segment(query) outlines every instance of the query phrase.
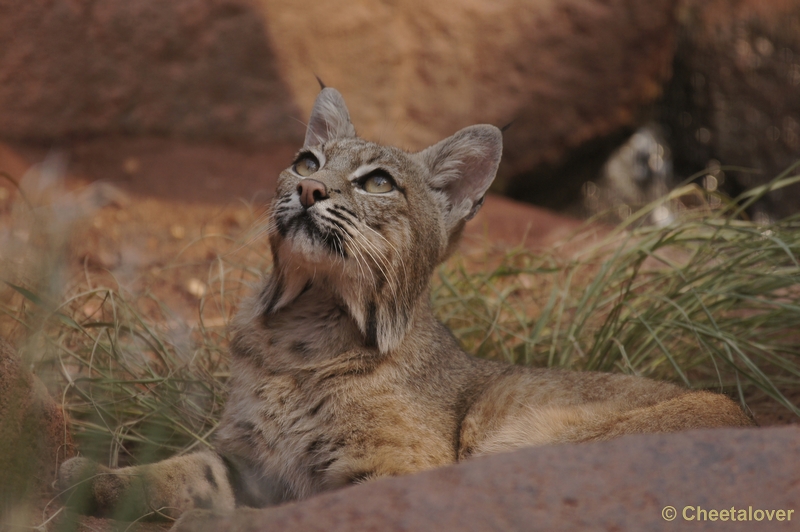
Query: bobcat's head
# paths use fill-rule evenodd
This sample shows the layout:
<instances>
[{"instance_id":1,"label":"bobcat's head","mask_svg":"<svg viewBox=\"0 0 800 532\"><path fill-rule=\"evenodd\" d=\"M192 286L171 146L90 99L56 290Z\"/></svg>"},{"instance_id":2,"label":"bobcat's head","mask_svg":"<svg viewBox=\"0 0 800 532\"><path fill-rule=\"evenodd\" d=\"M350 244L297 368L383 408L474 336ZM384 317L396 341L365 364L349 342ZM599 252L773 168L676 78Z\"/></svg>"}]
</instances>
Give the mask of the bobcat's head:
<instances>
[{"instance_id":1,"label":"bobcat's head","mask_svg":"<svg viewBox=\"0 0 800 532\"><path fill-rule=\"evenodd\" d=\"M357 137L341 94L333 88L324 88L316 99L303 146L292 165L281 173L272 206L270 232L276 279L263 301L265 312L270 314L291 303L303 290L328 289L340 297L365 337L365 344L386 353L399 345L408 330L417 305L428 293L427 287L434 268L453 251L465 224L478 210L496 173L502 150L501 130L491 125L473 125L420 152L411 153L369 142Z\"/></svg>"}]
</instances>

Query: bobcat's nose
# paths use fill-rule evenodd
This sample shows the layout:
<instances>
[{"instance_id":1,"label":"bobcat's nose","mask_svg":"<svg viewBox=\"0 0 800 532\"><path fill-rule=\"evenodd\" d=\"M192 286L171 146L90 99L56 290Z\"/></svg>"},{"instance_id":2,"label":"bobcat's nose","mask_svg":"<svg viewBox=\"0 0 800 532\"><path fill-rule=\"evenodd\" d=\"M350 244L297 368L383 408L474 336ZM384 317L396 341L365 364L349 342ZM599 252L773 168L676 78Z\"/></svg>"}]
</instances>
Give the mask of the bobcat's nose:
<instances>
[{"instance_id":1,"label":"bobcat's nose","mask_svg":"<svg viewBox=\"0 0 800 532\"><path fill-rule=\"evenodd\" d=\"M308 209L316 202L325 199L329 197L327 191L326 186L318 180L306 178L300 181L297 187L297 191L300 197L300 202L304 209Z\"/></svg>"}]
</instances>

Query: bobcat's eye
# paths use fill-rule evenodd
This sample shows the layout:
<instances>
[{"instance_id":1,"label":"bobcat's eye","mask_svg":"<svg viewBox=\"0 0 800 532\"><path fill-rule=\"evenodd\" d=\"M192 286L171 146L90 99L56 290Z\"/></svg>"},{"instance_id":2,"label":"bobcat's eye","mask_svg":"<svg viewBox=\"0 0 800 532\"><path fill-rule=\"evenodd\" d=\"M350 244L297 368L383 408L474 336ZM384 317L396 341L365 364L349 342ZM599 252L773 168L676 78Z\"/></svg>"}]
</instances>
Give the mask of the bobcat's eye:
<instances>
[{"instance_id":1,"label":"bobcat's eye","mask_svg":"<svg viewBox=\"0 0 800 532\"><path fill-rule=\"evenodd\" d=\"M374 194L381 194L391 192L395 188L394 183L389 175L381 171L377 171L368 175L362 183L362 187L366 192Z\"/></svg>"},{"instance_id":2,"label":"bobcat's eye","mask_svg":"<svg viewBox=\"0 0 800 532\"><path fill-rule=\"evenodd\" d=\"M317 159L313 154L305 153L296 161L293 167L294 172L303 177L306 177L316 172L319 168L319 163Z\"/></svg>"}]
</instances>

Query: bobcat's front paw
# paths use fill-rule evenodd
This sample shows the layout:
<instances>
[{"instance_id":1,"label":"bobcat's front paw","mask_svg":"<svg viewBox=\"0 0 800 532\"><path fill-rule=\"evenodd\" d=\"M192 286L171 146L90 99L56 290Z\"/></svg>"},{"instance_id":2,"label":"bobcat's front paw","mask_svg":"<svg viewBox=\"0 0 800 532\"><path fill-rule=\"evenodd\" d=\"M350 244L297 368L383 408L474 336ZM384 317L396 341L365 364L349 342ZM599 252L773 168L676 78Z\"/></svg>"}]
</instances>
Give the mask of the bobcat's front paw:
<instances>
[{"instance_id":1,"label":"bobcat's front paw","mask_svg":"<svg viewBox=\"0 0 800 532\"><path fill-rule=\"evenodd\" d=\"M57 485L66 504L78 513L90 515L105 515L112 511L129 488L130 480L117 474L110 469L85 458L76 457L66 461L60 466Z\"/></svg>"},{"instance_id":2,"label":"bobcat's front paw","mask_svg":"<svg viewBox=\"0 0 800 532\"><path fill-rule=\"evenodd\" d=\"M110 471L108 469L88 459L79 457L75 457L63 462L59 469L57 484L58 491L68 492L78 488L83 484L90 484L92 480L97 474Z\"/></svg>"}]
</instances>

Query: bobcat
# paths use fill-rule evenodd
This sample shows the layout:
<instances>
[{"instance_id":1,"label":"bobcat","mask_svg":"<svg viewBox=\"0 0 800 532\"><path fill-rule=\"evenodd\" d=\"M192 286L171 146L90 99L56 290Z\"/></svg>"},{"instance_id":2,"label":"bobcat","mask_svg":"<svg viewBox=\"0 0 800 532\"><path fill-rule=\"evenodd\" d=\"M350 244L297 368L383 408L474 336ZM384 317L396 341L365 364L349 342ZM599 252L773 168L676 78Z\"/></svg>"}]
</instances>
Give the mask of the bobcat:
<instances>
[{"instance_id":1,"label":"bobcat","mask_svg":"<svg viewBox=\"0 0 800 532\"><path fill-rule=\"evenodd\" d=\"M429 302L429 280L435 267L452 253L467 221L476 214L497 171L502 149L501 131L490 125L473 125L416 154L358 139L342 97L334 88L324 88L315 101L303 147L292 165L281 173L271 211L270 238L275 267L258 292L243 304L232 327L230 395L216 435L216 450L175 457L156 464L111 470L78 457L61 465L60 486L85 485L92 513L107 513L121 502L130 516L155 512L172 518L192 508L227 510L239 506L264 507L379 477L411 473L522 446L603 440L631 433L675 431L699 427L746 426L754 424L734 402L724 396L631 376L528 368L474 358L462 351L450 332L434 318Z\"/></svg>"}]
</instances>

